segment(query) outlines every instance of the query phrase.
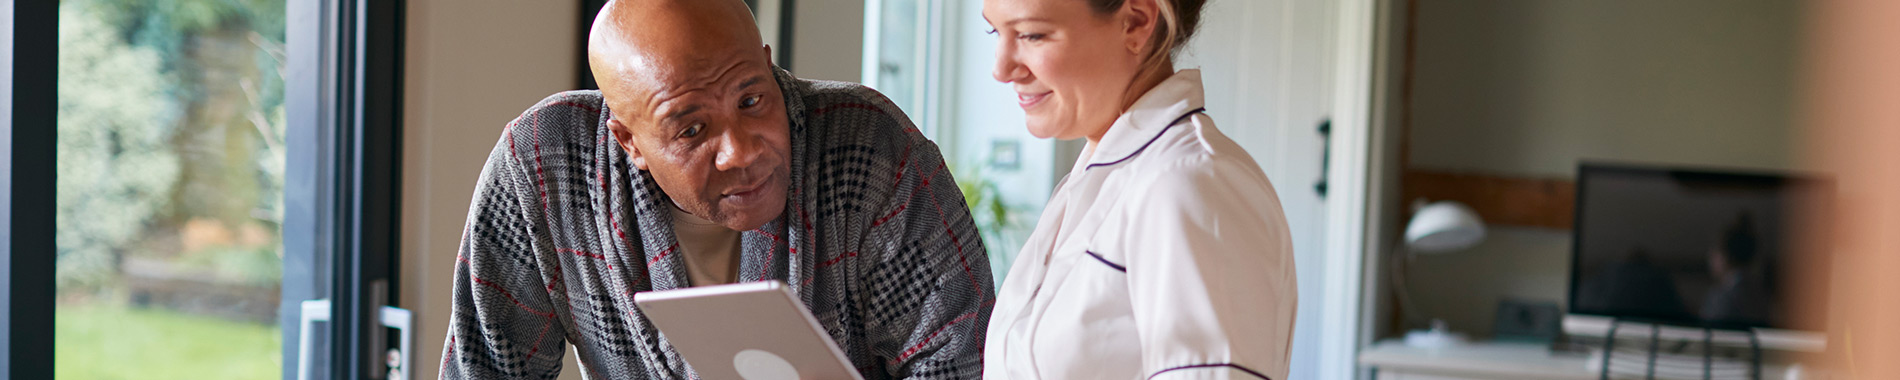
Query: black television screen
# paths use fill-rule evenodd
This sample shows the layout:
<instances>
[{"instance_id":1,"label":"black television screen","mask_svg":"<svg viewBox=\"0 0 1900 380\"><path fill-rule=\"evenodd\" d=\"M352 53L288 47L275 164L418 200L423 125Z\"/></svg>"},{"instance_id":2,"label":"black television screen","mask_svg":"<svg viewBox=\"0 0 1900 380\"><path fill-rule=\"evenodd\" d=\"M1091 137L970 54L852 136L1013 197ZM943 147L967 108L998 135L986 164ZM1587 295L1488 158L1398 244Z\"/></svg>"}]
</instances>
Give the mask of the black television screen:
<instances>
[{"instance_id":1,"label":"black television screen","mask_svg":"<svg viewBox=\"0 0 1900 380\"><path fill-rule=\"evenodd\" d=\"M1811 226L1813 208L1826 203L1832 187L1824 181L1781 174L1705 171L1618 165L1586 164L1580 167L1576 187L1574 238L1569 304L1570 312L1678 325L1741 328L1753 327L1803 329L1791 320L1790 308L1810 306L1812 302L1793 302L1794 294L1804 294L1794 266L1811 264L1795 258L1814 245L1794 243L1796 227Z\"/></svg>"}]
</instances>

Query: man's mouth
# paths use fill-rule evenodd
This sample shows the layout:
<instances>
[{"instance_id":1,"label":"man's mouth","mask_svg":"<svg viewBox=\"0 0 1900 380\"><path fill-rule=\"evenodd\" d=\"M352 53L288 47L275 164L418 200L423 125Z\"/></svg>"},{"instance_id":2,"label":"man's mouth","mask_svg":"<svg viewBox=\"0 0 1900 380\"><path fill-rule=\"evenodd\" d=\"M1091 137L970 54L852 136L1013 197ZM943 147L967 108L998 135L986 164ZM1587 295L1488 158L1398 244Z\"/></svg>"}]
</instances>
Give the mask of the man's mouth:
<instances>
[{"instance_id":1,"label":"man's mouth","mask_svg":"<svg viewBox=\"0 0 1900 380\"><path fill-rule=\"evenodd\" d=\"M771 174L762 177L750 184L743 187L728 190L721 195L721 200L743 203L747 203L763 194L768 184L772 183L773 178L777 174Z\"/></svg>"}]
</instances>

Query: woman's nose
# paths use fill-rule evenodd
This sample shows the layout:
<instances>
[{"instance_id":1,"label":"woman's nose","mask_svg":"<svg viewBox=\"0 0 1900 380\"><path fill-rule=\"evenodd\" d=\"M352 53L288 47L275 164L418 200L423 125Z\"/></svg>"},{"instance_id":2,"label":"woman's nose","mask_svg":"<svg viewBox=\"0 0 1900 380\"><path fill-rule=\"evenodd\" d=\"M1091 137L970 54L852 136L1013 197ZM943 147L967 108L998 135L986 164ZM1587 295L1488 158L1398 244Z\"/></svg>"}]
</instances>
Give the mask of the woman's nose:
<instances>
[{"instance_id":1,"label":"woman's nose","mask_svg":"<svg viewBox=\"0 0 1900 380\"><path fill-rule=\"evenodd\" d=\"M1021 64L1017 62L1012 51L1009 46L1009 42L999 43L998 50L996 54L996 63L992 73L994 79L999 82L1008 83L1019 80L1024 76Z\"/></svg>"}]
</instances>

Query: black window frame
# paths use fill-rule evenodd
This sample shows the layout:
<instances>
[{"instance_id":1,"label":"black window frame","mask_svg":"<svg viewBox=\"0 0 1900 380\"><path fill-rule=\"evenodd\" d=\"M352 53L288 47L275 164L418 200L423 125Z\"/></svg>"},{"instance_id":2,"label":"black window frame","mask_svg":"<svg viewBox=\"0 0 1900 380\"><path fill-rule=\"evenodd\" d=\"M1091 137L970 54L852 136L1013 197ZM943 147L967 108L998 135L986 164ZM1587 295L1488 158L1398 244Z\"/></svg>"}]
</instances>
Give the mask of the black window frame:
<instances>
[{"instance_id":1,"label":"black window frame","mask_svg":"<svg viewBox=\"0 0 1900 380\"><path fill-rule=\"evenodd\" d=\"M289 61L286 66L287 164L283 237L285 272L279 322L283 333L284 379L296 378L301 302L308 299L331 299L331 321L319 326L321 344L312 364L318 378L373 379L384 377L383 352L391 336L377 318L381 307L398 303L400 179L404 0L287 0L286 36ZM54 377L55 219L58 1L15 1L0 15L12 23L11 37L0 43L0 60L11 79L0 129L0 144L10 151L0 157L0 212L0 273L6 276L0 287L0 372L6 378L35 379Z\"/></svg>"},{"instance_id":2,"label":"black window frame","mask_svg":"<svg viewBox=\"0 0 1900 380\"><path fill-rule=\"evenodd\" d=\"M313 378L378 379L386 372L382 354L392 340L380 323L379 312L382 306L397 304L399 245L403 27L406 2L399 0L290 0L287 4L287 46L293 46L287 65L287 149L285 265L312 265L308 278L292 278L286 270L282 311L298 310L283 315L285 379L296 377L299 304L305 299L330 299L330 321L317 326L318 351L313 354Z\"/></svg>"},{"instance_id":3,"label":"black window frame","mask_svg":"<svg viewBox=\"0 0 1900 380\"><path fill-rule=\"evenodd\" d=\"M52 379L54 370L51 347L54 343L55 241L54 219L55 215L56 146L57 86L57 1L13 1L9 64L12 78L10 119L5 127L10 151L7 174L0 174L0 182L5 182L7 193L4 197L6 241L4 252L7 279L0 295L0 306L6 309L0 316L6 326L0 364L9 379Z\"/></svg>"}]
</instances>

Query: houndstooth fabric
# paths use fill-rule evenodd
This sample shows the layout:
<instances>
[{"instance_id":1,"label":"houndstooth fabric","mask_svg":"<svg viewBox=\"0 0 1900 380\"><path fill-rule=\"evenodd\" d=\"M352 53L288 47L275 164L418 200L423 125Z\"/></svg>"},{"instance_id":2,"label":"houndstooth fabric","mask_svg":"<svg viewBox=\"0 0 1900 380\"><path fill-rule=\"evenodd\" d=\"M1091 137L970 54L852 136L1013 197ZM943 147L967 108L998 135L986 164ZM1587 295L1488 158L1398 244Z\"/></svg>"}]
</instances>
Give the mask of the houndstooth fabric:
<instances>
[{"instance_id":1,"label":"houndstooth fabric","mask_svg":"<svg viewBox=\"0 0 1900 380\"><path fill-rule=\"evenodd\" d=\"M604 124L610 115L598 91L569 91L550 96L508 124L482 171L457 257L451 321L440 369L443 379L556 378L569 343L577 350L584 376L593 379L697 379L695 373L633 304L634 292L687 287L686 268L672 230L667 198L645 172L633 169ZM994 295L986 253L961 196L935 145L920 134L901 111L876 91L850 83L801 80L775 69L791 122L791 174L787 210L775 221L742 234L739 282L781 279L792 287L866 379L899 378L929 379L978 378L981 374L981 350Z\"/></svg>"}]
</instances>

